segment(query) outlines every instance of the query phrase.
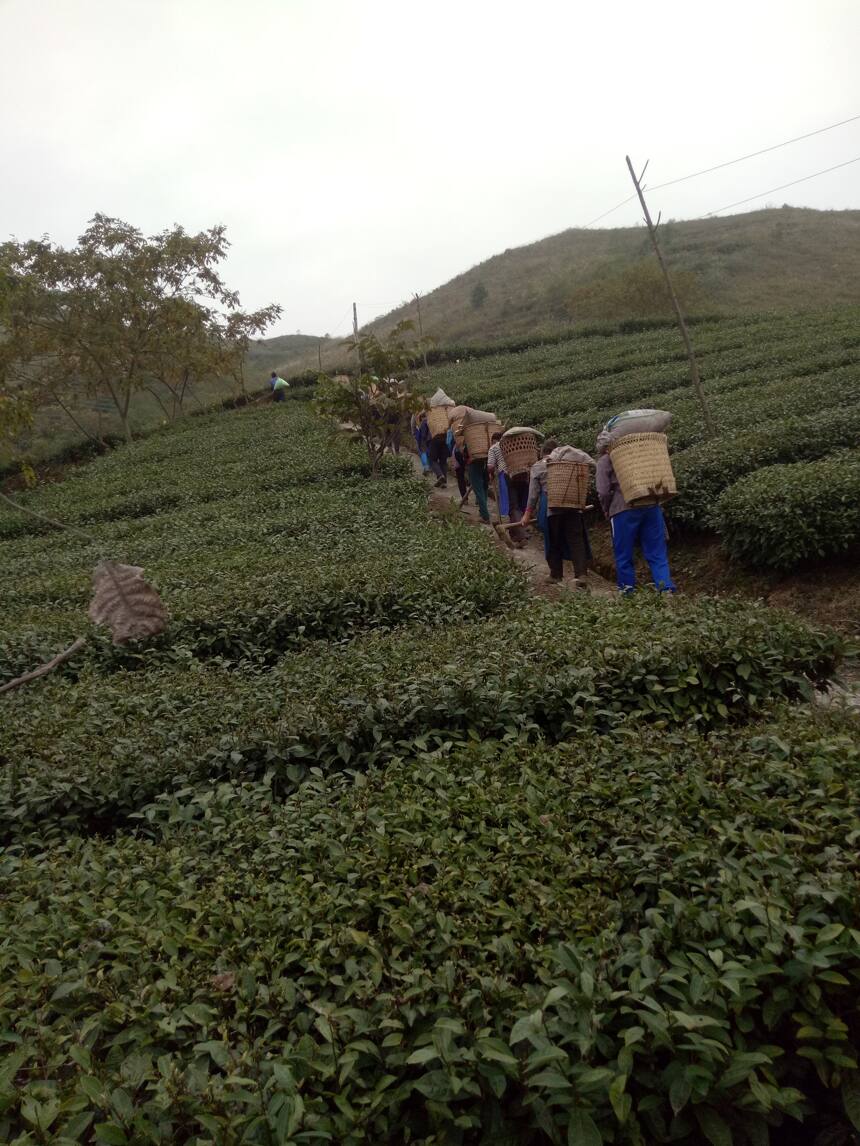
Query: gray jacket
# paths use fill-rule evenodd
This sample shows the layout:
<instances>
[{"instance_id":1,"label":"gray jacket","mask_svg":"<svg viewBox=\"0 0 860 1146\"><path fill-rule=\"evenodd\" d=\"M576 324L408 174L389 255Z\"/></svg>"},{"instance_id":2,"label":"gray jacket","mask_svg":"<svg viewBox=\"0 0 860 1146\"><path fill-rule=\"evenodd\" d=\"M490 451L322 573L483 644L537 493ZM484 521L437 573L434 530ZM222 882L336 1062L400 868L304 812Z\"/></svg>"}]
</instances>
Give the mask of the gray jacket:
<instances>
[{"instance_id":1,"label":"gray jacket","mask_svg":"<svg viewBox=\"0 0 860 1146\"><path fill-rule=\"evenodd\" d=\"M598 459L596 473L596 487L599 500L604 513L610 518L631 508L622 496L619 482L608 452L602 452Z\"/></svg>"}]
</instances>

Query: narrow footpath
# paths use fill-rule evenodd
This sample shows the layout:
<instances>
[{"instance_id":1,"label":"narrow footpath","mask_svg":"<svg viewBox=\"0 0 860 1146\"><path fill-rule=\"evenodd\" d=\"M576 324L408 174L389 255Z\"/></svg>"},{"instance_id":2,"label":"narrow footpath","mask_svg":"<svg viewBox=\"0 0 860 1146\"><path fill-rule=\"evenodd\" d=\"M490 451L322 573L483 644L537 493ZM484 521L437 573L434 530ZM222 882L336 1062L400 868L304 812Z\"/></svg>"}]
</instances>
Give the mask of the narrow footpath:
<instances>
[{"instance_id":1,"label":"narrow footpath","mask_svg":"<svg viewBox=\"0 0 860 1146\"><path fill-rule=\"evenodd\" d=\"M526 530L528 539L523 547L515 548L507 545L493 526L481 523L477 506L471 492L465 504L460 508L460 495L453 474L449 474L447 489L436 488L432 478L422 478L429 486L429 505L435 514L448 517L457 516L485 532L524 572L533 593L551 599L556 599L574 591L572 566L565 561L565 579L561 583L551 581L545 557L542 536L535 526ZM588 575L589 590L595 595L613 596L616 589L603 577L590 568ZM409 455L416 475L423 476L420 458L410 450ZM491 517L495 521L495 502L490 500Z\"/></svg>"}]
</instances>

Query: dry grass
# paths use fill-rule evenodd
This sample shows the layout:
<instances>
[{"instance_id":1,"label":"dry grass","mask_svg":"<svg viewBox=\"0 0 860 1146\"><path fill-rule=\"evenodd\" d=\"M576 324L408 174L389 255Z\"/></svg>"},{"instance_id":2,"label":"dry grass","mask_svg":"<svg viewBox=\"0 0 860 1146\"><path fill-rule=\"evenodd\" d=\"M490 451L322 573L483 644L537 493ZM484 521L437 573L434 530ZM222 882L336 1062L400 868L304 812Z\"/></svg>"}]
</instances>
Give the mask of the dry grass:
<instances>
[{"instance_id":1,"label":"dry grass","mask_svg":"<svg viewBox=\"0 0 860 1146\"><path fill-rule=\"evenodd\" d=\"M860 289L860 211L820 211L782 207L719 218L664 223L660 232L671 267L694 274L701 289L700 311L733 313L814 309L856 302ZM441 345L464 343L483 344L531 333L555 332L576 320L565 312L566 302L577 289L617 274L619 270L652 255L644 227L610 229L570 230L490 258L422 298L423 327ZM387 330L403 317L415 317L411 307L403 307L370 324L370 330ZM316 366L316 347L311 354L297 352L288 359L291 371ZM344 358L339 343L332 343L324 353L323 364L329 369ZM482 282L488 293L481 307L472 306L472 291Z\"/></svg>"}]
</instances>

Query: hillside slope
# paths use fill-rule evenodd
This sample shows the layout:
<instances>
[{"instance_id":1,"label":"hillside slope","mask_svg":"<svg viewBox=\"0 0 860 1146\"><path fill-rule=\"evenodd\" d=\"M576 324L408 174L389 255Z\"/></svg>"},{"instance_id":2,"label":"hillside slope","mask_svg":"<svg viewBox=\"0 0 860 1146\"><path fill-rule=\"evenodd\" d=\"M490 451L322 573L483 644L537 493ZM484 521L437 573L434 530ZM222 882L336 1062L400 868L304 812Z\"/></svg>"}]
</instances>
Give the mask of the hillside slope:
<instances>
[{"instance_id":1,"label":"hillside slope","mask_svg":"<svg viewBox=\"0 0 860 1146\"><path fill-rule=\"evenodd\" d=\"M644 227L590 229L571 229L492 257L421 297L423 328L439 345L492 343L526 334L555 332L571 325L638 316L644 308L618 296L618 281L633 270L645 276L659 314L667 305ZM691 312L735 314L819 309L857 302L860 285L860 211L824 211L786 207L716 218L665 222L660 229L662 243L673 271L690 287L688 308ZM247 364L255 376L276 368L286 375L318 367L317 344L322 340L322 363L326 370L346 364L342 340L300 336L287 336L256 342ZM402 318L416 319L415 309L410 303L369 322L361 329L387 333ZM576 296L595 286L598 294L585 306ZM484 297L475 305L476 287Z\"/></svg>"},{"instance_id":2,"label":"hillside slope","mask_svg":"<svg viewBox=\"0 0 860 1146\"><path fill-rule=\"evenodd\" d=\"M860 211L826 212L785 207L718 218L665 223L660 230L663 245L673 270L694 274L699 288L697 307L699 311L736 313L821 308L856 301L860 284ZM533 331L553 330L578 319L565 308L573 293L652 256L644 227L587 230L573 229L494 256L421 298L424 329L440 343L485 343ZM410 307L397 309L370 324L371 329L387 329L402 317L414 317ZM476 307L472 295L480 284L487 293L482 303ZM590 313L587 319L620 317Z\"/></svg>"},{"instance_id":3,"label":"hillside slope","mask_svg":"<svg viewBox=\"0 0 860 1146\"><path fill-rule=\"evenodd\" d=\"M323 350L338 349L341 340L324 338L311 335L294 334L254 340L246 356L246 371L250 372L250 381L252 385L275 370L283 374L318 365L318 346L322 345Z\"/></svg>"}]
</instances>

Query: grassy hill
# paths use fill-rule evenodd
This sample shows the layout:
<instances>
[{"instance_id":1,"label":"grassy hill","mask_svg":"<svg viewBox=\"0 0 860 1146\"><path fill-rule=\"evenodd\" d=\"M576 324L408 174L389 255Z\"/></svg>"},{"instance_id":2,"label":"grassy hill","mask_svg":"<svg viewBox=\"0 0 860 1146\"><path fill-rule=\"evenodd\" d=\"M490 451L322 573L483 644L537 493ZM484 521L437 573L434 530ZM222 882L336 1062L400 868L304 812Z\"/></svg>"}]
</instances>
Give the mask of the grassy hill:
<instances>
[{"instance_id":1,"label":"grassy hill","mask_svg":"<svg viewBox=\"0 0 860 1146\"><path fill-rule=\"evenodd\" d=\"M659 232L670 264L692 286L691 309L703 313L739 313L820 308L857 301L860 285L860 211L821 211L784 207L719 218L664 223ZM556 330L572 323L628 317L617 290L618 278L652 257L645 227L588 230L572 229L494 256L421 298L424 329L441 344L491 342L526 333ZM371 324L372 329L385 330L403 317L414 317L409 307L397 309ZM655 291L652 313L660 313L666 305L660 289ZM596 286L601 287L591 299L570 300ZM476 306L475 290L483 286L484 300ZM640 303L627 311L650 309Z\"/></svg>"},{"instance_id":2,"label":"grassy hill","mask_svg":"<svg viewBox=\"0 0 860 1146\"><path fill-rule=\"evenodd\" d=\"M250 374L249 381L252 385L275 370L283 374L294 373L301 369L316 367L318 363L318 347L321 343L324 351L330 351L339 347L341 340L321 338L311 335L295 334L255 340L246 358L246 370Z\"/></svg>"},{"instance_id":3,"label":"grassy hill","mask_svg":"<svg viewBox=\"0 0 860 1146\"><path fill-rule=\"evenodd\" d=\"M855 300L860 286L860 212L827 212L786 208L715 219L668 223L660 229L662 242L673 270L695 276L697 288L696 309L739 312L830 306ZM641 227L590 231L574 229L495 256L427 295L422 304L425 328L440 342L486 342L536 330L551 329L582 319L626 317L608 305L603 315L592 306L581 316L568 307L570 298L583 288L609 281L651 254L645 229ZM399 309L374 325L386 327L407 313ZM474 293L480 284L487 293L482 304L476 307ZM654 309L663 310L663 299L657 294Z\"/></svg>"}]
</instances>

